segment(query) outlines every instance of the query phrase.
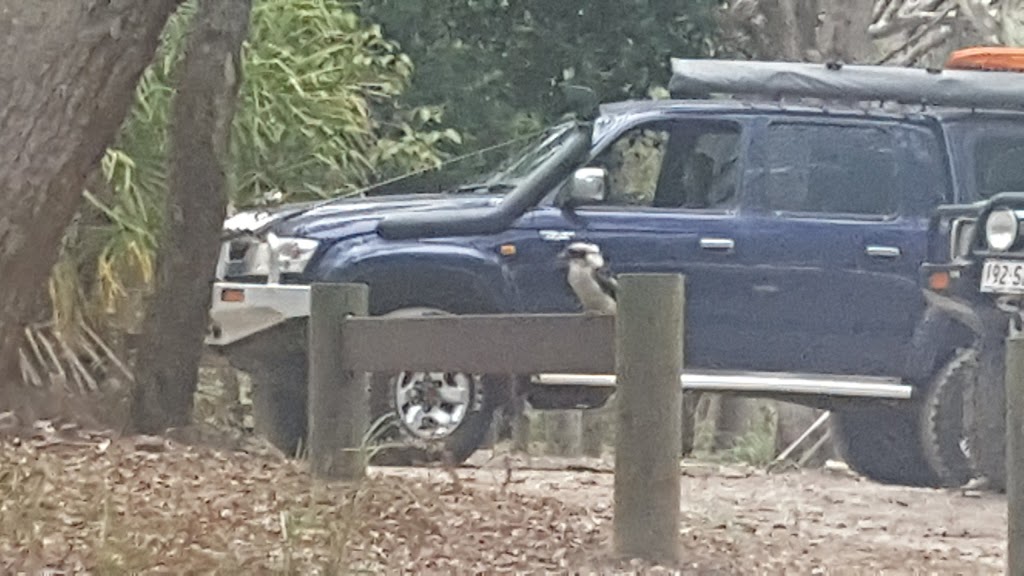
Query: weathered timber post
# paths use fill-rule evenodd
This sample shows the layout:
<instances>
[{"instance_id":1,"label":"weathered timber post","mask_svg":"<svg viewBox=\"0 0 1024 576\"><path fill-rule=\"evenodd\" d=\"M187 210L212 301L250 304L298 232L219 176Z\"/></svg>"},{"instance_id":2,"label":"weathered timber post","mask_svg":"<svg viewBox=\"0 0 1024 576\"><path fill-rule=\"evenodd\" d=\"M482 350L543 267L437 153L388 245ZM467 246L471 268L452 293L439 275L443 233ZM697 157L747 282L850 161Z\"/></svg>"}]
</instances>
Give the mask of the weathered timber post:
<instances>
[{"instance_id":1,"label":"weathered timber post","mask_svg":"<svg viewBox=\"0 0 1024 576\"><path fill-rule=\"evenodd\" d=\"M1024 576L1024 334L1013 333L1006 341L1005 368L1006 406L1006 461L1006 484L1008 508L1007 551L1007 574L1011 576Z\"/></svg>"},{"instance_id":2,"label":"weathered timber post","mask_svg":"<svg viewBox=\"0 0 1024 576\"><path fill-rule=\"evenodd\" d=\"M313 284L311 289L309 337L308 447L312 475L316 477L335 480L358 480L364 477L366 468L362 446L363 437L369 426L369 374L355 373L348 370L349 363L342 353L344 334L344 320L348 315L363 316L368 314L368 286L361 284Z\"/></svg>"},{"instance_id":3,"label":"weathered timber post","mask_svg":"<svg viewBox=\"0 0 1024 576\"><path fill-rule=\"evenodd\" d=\"M682 395L680 376L683 366L684 278L678 275L660 274L624 274L619 277L620 287L615 325L617 396L617 414L614 491L614 542L616 555L670 564L679 562L680 480L679 464L682 430Z\"/></svg>"}]
</instances>

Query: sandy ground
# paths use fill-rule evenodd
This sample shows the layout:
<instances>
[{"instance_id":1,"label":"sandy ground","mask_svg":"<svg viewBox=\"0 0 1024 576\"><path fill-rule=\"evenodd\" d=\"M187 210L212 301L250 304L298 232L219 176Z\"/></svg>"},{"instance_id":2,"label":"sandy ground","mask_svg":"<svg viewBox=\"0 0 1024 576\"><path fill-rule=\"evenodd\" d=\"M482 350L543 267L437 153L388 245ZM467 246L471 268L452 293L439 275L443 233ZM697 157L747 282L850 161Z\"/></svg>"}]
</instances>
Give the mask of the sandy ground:
<instances>
[{"instance_id":1,"label":"sandy ground","mask_svg":"<svg viewBox=\"0 0 1024 576\"><path fill-rule=\"evenodd\" d=\"M686 462L681 467L682 520L680 546L694 573L751 574L1002 574L1005 555L1006 503L1005 496L948 490L919 489L882 485L857 477L842 468L771 473L742 467ZM485 490L501 487L522 495L554 497L567 504L585 508L599 524L605 546L610 547L614 475L607 473L552 470L568 462L551 459L533 459L534 466L544 470L513 469L510 476L498 457L480 468L458 471L468 487ZM423 476L437 475L436 470L380 469L384 475ZM584 466L602 470L607 462Z\"/></svg>"}]
</instances>

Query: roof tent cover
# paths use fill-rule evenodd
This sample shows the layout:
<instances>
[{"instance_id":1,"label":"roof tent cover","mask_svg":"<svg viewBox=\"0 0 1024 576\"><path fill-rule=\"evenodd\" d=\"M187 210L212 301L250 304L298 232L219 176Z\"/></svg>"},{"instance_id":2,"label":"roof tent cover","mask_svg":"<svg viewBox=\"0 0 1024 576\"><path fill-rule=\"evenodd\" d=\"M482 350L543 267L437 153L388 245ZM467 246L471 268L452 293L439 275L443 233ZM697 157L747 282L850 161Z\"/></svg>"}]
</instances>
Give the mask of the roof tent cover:
<instances>
[{"instance_id":1,"label":"roof tent cover","mask_svg":"<svg viewBox=\"0 0 1024 576\"><path fill-rule=\"evenodd\" d=\"M989 46L980 46L957 50L950 55L945 65L946 69L962 69L1015 71L1019 72L1024 71L1024 49L1015 47Z\"/></svg>"},{"instance_id":2,"label":"roof tent cover","mask_svg":"<svg viewBox=\"0 0 1024 576\"><path fill-rule=\"evenodd\" d=\"M857 65L829 66L824 64L706 59L671 59L672 76L668 89L675 98L707 97L713 94L753 95L774 97L799 97L838 101L882 101L952 107L1024 110L1024 74L1016 72L965 70L950 70L934 71L893 66Z\"/></svg>"}]
</instances>

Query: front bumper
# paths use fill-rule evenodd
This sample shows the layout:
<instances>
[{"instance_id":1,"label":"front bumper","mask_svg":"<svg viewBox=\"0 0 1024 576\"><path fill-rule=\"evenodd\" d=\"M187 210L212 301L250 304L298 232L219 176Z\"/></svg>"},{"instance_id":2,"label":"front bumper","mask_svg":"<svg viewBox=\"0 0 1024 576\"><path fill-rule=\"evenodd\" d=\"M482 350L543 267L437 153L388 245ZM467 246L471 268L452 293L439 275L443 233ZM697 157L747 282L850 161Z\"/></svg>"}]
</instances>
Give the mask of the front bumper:
<instances>
[{"instance_id":1,"label":"front bumper","mask_svg":"<svg viewBox=\"0 0 1024 576\"><path fill-rule=\"evenodd\" d=\"M220 347L231 344L294 318L308 317L310 307L310 287L306 285L295 285L216 282L214 286L210 312L210 329L206 338L206 345Z\"/></svg>"},{"instance_id":2,"label":"front bumper","mask_svg":"<svg viewBox=\"0 0 1024 576\"><path fill-rule=\"evenodd\" d=\"M945 263L925 263L920 268L921 284L926 290L945 296L969 299L978 292L978 266L971 262L962 261Z\"/></svg>"},{"instance_id":3,"label":"front bumper","mask_svg":"<svg viewBox=\"0 0 1024 576\"><path fill-rule=\"evenodd\" d=\"M1019 317L1021 294L1009 294L996 291L981 291L981 278L985 257L971 260L963 259L950 263L925 263L921 268L924 295L927 302L933 307L948 313L970 329L979 337L987 338L994 330L1000 335L1004 333L1006 319ZM947 278L940 288L935 283L935 278Z\"/></svg>"}]
</instances>

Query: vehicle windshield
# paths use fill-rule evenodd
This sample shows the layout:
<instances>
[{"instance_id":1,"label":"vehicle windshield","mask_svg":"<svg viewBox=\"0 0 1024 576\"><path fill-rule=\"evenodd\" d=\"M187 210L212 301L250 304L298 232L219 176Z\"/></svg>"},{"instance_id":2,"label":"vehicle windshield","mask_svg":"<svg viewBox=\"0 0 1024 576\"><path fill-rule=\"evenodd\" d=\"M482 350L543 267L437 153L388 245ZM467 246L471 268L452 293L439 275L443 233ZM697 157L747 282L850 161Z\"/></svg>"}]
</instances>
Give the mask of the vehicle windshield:
<instances>
[{"instance_id":1,"label":"vehicle windshield","mask_svg":"<svg viewBox=\"0 0 1024 576\"><path fill-rule=\"evenodd\" d=\"M498 164L497 168L485 171L476 178L470 179L470 183L457 188L457 192L508 192L537 169L544 162L554 154L569 140L574 124L570 122L553 126L532 137L528 138L512 147L513 152L506 155L504 160Z\"/></svg>"},{"instance_id":2,"label":"vehicle windshield","mask_svg":"<svg viewBox=\"0 0 1024 576\"><path fill-rule=\"evenodd\" d=\"M531 173L563 146L568 139L573 123L565 123L546 130L535 139L530 141L522 154L513 157L487 181L492 183L496 182L516 184Z\"/></svg>"},{"instance_id":3,"label":"vehicle windshield","mask_svg":"<svg viewBox=\"0 0 1024 576\"><path fill-rule=\"evenodd\" d=\"M968 196L961 201L971 202L988 198L1001 192L1024 192L1024 121L1011 119L987 119L956 122L950 131L954 143L953 152L960 186Z\"/></svg>"}]
</instances>

